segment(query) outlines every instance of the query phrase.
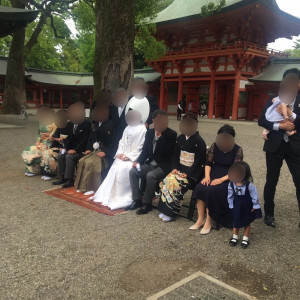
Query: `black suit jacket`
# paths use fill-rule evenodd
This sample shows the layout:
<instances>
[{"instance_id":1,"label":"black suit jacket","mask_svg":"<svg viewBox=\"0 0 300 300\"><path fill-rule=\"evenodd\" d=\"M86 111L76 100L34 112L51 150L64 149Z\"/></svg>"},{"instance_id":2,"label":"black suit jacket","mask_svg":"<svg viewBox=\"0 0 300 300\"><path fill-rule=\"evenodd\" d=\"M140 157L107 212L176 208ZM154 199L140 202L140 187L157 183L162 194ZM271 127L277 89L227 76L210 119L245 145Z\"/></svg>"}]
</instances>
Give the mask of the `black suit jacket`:
<instances>
[{"instance_id":1,"label":"black suit jacket","mask_svg":"<svg viewBox=\"0 0 300 300\"><path fill-rule=\"evenodd\" d=\"M102 123L100 127L99 128L99 124L94 124L94 129L91 134L88 141L87 146L87 150L94 151L93 144L97 141L100 145L100 150L104 152L105 152L107 158L110 159L111 157L111 150L113 139L114 130L114 126L113 121L109 120L107 121Z\"/></svg>"},{"instance_id":2,"label":"black suit jacket","mask_svg":"<svg viewBox=\"0 0 300 300\"><path fill-rule=\"evenodd\" d=\"M88 140L90 136L91 132L91 124L89 121L85 120L85 121L78 125L76 130L74 134L73 131L74 124L70 121L67 126L68 138L66 139L64 144L67 151L70 150L75 150L77 154L82 154L86 149Z\"/></svg>"},{"instance_id":3,"label":"black suit jacket","mask_svg":"<svg viewBox=\"0 0 300 300\"><path fill-rule=\"evenodd\" d=\"M119 108L112 104L110 106L110 120L113 122L114 126L114 133L111 150L112 154L113 157L115 153L116 153L120 139L121 139L124 131L127 126L127 124L125 119L125 115L126 105L124 108L122 113L120 117L119 116L118 109Z\"/></svg>"},{"instance_id":4,"label":"black suit jacket","mask_svg":"<svg viewBox=\"0 0 300 300\"><path fill-rule=\"evenodd\" d=\"M159 167L163 169L166 175L171 171L172 167L172 154L174 150L174 147L176 143L177 133L173 130L168 128L162 133L161 137L157 141L156 148L153 154L153 142L155 134L155 129L149 129L146 134L144 143L141 154L137 160L138 163L142 164L149 163L153 160L157 163Z\"/></svg>"},{"instance_id":5,"label":"black suit jacket","mask_svg":"<svg viewBox=\"0 0 300 300\"><path fill-rule=\"evenodd\" d=\"M258 125L269 130L270 132L268 135L268 140L265 141L263 150L268 153L275 153L279 148L285 134L285 130L273 130L273 124L275 123L269 121L265 119L265 114L268 108L272 105L272 101L273 97L268 100L268 101L263 110L258 121ZM294 105L294 109L293 111L297 116L294 122L297 132L297 133L289 137L289 142L293 151L296 155L300 155L300 96L298 95L295 101Z\"/></svg>"}]
</instances>

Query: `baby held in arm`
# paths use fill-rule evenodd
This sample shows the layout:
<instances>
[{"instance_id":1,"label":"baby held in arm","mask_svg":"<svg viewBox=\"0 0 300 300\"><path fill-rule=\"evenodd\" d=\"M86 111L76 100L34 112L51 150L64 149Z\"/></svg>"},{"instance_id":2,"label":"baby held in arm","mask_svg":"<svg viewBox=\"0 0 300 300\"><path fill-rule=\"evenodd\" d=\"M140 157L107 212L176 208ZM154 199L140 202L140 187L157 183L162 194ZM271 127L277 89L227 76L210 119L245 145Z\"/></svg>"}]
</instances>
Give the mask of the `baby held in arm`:
<instances>
[{"instance_id":1,"label":"baby held in arm","mask_svg":"<svg viewBox=\"0 0 300 300\"><path fill-rule=\"evenodd\" d=\"M296 130L293 130L291 115L292 115L289 106L278 97L276 97L272 99L272 103L273 103L267 110L265 116L268 121L276 123L279 123L279 128L282 129L286 130L287 135L290 136L296 133ZM268 138L267 135L268 135L270 131L266 129L264 129L262 135L265 140L269 139Z\"/></svg>"}]
</instances>

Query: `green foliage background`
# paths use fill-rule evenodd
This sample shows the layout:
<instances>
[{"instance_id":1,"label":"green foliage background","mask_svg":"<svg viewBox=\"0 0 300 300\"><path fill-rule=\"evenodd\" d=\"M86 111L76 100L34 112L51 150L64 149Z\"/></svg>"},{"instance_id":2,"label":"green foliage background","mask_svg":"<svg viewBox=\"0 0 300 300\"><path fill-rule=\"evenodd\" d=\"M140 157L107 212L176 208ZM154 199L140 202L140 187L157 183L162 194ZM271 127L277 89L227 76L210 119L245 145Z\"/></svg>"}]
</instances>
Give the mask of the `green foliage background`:
<instances>
[{"instance_id":1,"label":"green foliage background","mask_svg":"<svg viewBox=\"0 0 300 300\"><path fill-rule=\"evenodd\" d=\"M60 38L55 37L54 33L49 20L38 37L38 41L27 55L25 63L27 67L52 70L79 72L92 72L94 64L95 32L95 11L94 13L95 0L76 1L71 11L62 18L54 17L54 23L59 36L64 36ZM166 49L164 43L156 40L153 35L156 29L155 24L149 24L149 20L153 19L158 13L169 5L174 0L136 0L136 14L135 21L136 25L135 50L134 56L135 64L135 68L144 68L146 65L144 61L148 59L154 59L164 55ZM0 56L8 56L12 37L8 36L0 39ZM36 21L29 24L26 30L26 44L38 22L38 18ZM72 18L78 33L74 36L65 22L71 18ZM11 6L9 0L2 0L2 5L7 6ZM119 16L111 16L114 18Z\"/></svg>"}]
</instances>

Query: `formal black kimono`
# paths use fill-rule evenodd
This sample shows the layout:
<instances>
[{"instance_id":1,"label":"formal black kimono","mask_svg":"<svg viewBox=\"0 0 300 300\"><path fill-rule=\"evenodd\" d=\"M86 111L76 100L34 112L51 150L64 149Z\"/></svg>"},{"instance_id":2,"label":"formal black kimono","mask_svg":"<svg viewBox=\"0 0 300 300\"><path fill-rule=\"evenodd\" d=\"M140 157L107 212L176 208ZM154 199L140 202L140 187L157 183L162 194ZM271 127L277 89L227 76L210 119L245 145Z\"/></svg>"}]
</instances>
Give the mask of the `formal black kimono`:
<instances>
[{"instance_id":1,"label":"formal black kimono","mask_svg":"<svg viewBox=\"0 0 300 300\"><path fill-rule=\"evenodd\" d=\"M203 170L206 159L206 145L204 141L201 137L197 131L193 136L187 137L183 134L178 137L175 147L173 157L173 170L175 169L179 171L178 175L170 173L160 184L160 193L161 195L158 208L161 213L172 218L179 214L183 199L184 194L190 189L192 189L203 176ZM188 177L181 177L181 174L186 174Z\"/></svg>"}]
</instances>

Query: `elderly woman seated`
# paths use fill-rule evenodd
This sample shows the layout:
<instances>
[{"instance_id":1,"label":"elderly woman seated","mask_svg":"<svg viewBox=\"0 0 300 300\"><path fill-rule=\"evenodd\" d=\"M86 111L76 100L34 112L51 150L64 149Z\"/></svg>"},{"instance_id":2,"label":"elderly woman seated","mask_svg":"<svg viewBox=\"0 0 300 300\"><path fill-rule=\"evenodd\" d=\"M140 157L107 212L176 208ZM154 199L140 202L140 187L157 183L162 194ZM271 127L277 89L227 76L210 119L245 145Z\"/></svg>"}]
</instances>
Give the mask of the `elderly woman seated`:
<instances>
[{"instance_id":1,"label":"elderly woman seated","mask_svg":"<svg viewBox=\"0 0 300 300\"><path fill-rule=\"evenodd\" d=\"M164 222L172 221L179 213L182 203L184 195L189 189L193 189L194 187L201 178L206 157L206 145L204 141L198 133L198 121L196 116L192 113L186 113L180 124L180 130L182 134L177 139L173 156L173 170L160 184L160 195L161 193L158 209L161 212L159 216Z\"/></svg>"}]
</instances>

